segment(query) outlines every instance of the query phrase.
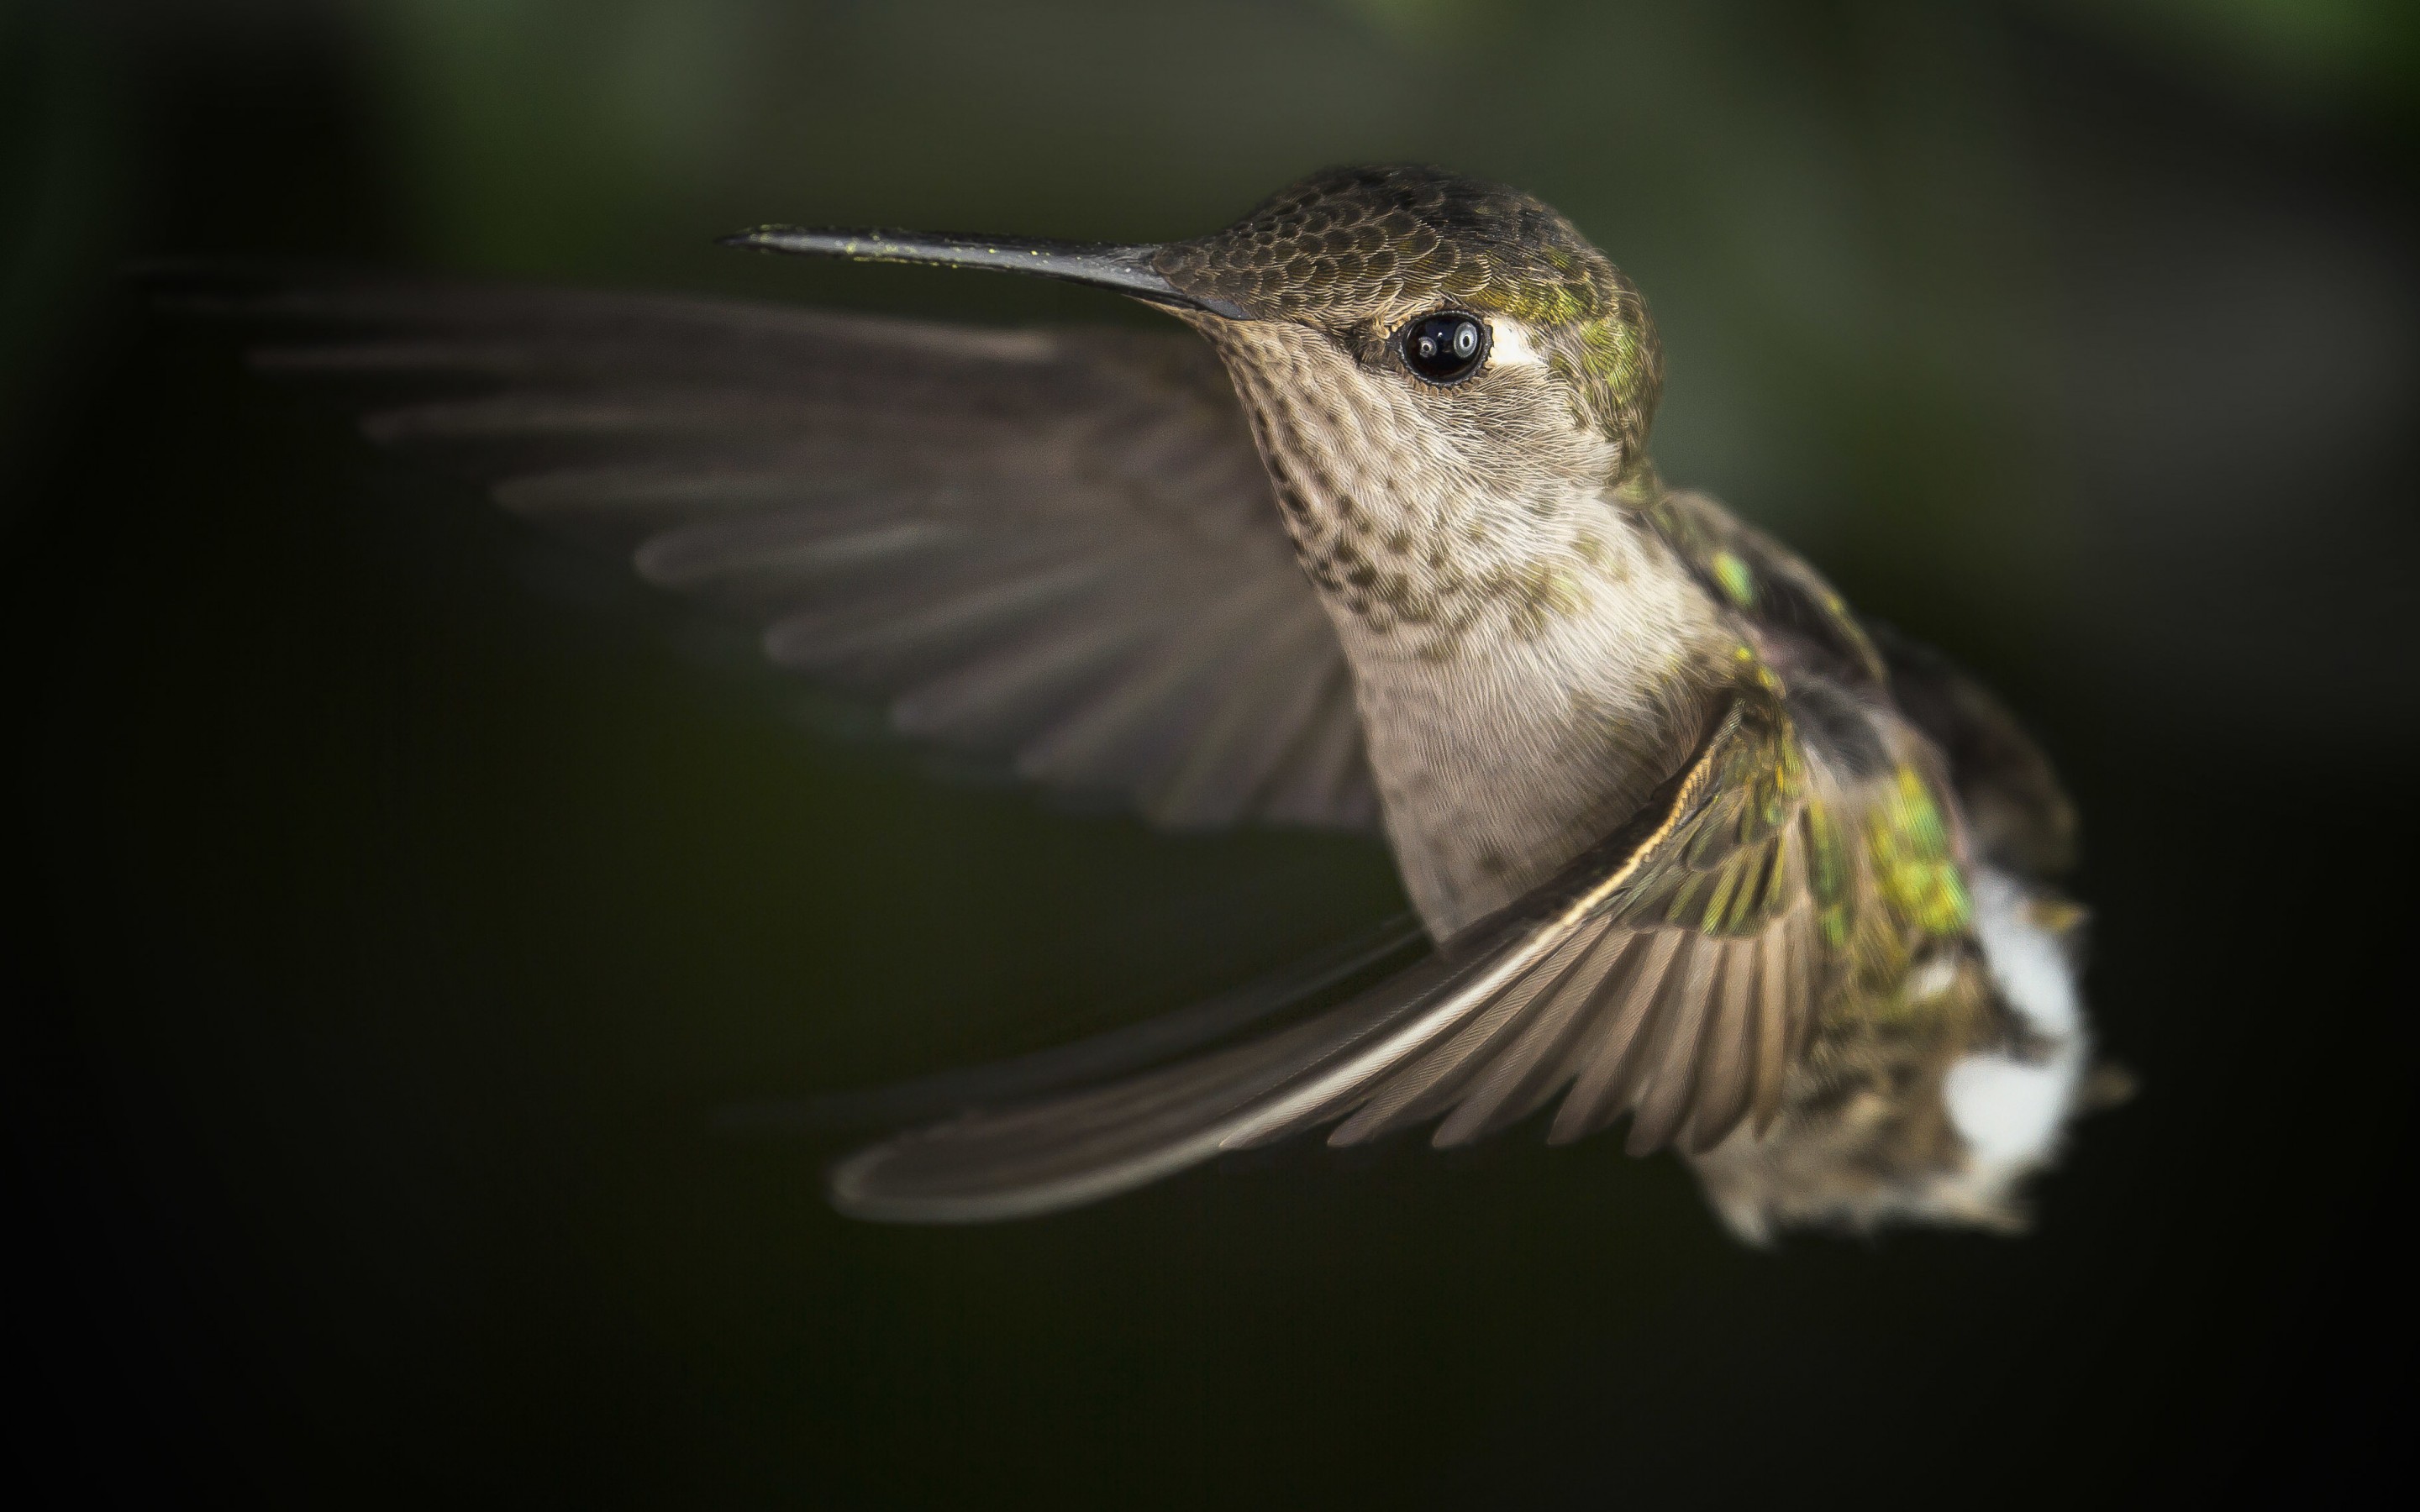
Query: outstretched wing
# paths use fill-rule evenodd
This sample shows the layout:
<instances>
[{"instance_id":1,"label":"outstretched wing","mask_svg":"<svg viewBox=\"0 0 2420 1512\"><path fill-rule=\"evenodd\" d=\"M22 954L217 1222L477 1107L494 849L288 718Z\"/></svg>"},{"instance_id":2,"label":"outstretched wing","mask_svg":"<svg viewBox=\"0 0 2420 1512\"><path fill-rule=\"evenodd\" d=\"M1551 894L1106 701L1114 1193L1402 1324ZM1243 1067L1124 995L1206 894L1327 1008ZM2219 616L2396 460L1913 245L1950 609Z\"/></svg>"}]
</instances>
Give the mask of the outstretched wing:
<instances>
[{"instance_id":1,"label":"outstretched wing","mask_svg":"<svg viewBox=\"0 0 2420 1512\"><path fill-rule=\"evenodd\" d=\"M1227 379L1202 344L1187 334L986 330L823 314L747 303L391 282L305 282L244 288L217 278L167 278L169 298L269 327L256 364L272 372L370 381L387 393L363 422L368 436L487 480L507 508L630 552L643 576L755 620L772 660L885 701L902 732L1007 758L1020 775L1059 788L1118 795L1164 826L1205 826L1255 819L1367 830L1376 818L1348 671L1335 636L1292 554Z\"/></svg>"},{"instance_id":2,"label":"outstretched wing","mask_svg":"<svg viewBox=\"0 0 2420 1512\"><path fill-rule=\"evenodd\" d=\"M1902 970L1910 935L1965 927L1955 840L1923 777L1906 764L1846 772L1820 739L1804 737L1787 702L1754 687L1744 691L1692 763L1626 825L1549 887L1356 999L1278 1033L1088 1091L963 1116L866 1149L835 1167L833 1199L845 1212L893 1221L977 1221L1046 1212L1125 1190L1218 1154L1332 1122L1331 1144L1356 1144L1441 1116L1433 1142L1457 1146L1519 1120L1562 1094L1548 1137L1574 1140L1631 1114L1630 1150L1712 1149L1746 1122L1761 1131L1780 1108L1785 1072L1806 1044L1825 995L1841 987L1878 936L1896 936Z\"/></svg>"}]
</instances>

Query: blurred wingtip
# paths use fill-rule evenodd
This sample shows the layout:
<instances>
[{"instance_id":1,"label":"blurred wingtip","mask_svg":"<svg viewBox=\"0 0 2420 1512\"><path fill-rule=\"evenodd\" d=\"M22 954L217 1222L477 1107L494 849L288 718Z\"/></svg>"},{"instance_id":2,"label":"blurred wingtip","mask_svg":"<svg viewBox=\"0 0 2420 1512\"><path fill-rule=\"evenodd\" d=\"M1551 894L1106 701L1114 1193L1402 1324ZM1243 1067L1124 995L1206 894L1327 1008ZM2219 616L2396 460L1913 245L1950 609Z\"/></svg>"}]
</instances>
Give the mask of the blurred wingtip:
<instances>
[{"instance_id":1,"label":"blurred wingtip","mask_svg":"<svg viewBox=\"0 0 2420 1512\"><path fill-rule=\"evenodd\" d=\"M1088 1205L1148 1183L1175 1167L1156 1160L1089 1169L1029 1183L951 1171L948 1146L957 1126L954 1121L861 1149L832 1164L826 1172L826 1197L840 1215L862 1222L926 1226L973 1225L1040 1217ZM914 1156L920 1152L942 1154L944 1170L917 1172Z\"/></svg>"},{"instance_id":2,"label":"blurred wingtip","mask_svg":"<svg viewBox=\"0 0 2420 1512\"><path fill-rule=\"evenodd\" d=\"M887 1141L856 1151L833 1163L825 1173L826 1196L834 1210L843 1216L865 1222L913 1224L939 1224L971 1220L955 1212L954 1204L914 1199L885 1191L881 1180L882 1167L891 1160L896 1141Z\"/></svg>"}]
</instances>

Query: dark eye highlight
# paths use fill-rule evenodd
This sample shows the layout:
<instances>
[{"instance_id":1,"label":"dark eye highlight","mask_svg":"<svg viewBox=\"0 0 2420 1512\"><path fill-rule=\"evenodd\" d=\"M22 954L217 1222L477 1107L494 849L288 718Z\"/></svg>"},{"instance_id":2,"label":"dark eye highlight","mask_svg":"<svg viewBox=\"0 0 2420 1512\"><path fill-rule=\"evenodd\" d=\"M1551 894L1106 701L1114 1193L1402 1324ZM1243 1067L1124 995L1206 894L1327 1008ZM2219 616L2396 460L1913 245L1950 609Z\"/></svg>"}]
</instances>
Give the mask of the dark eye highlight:
<instances>
[{"instance_id":1,"label":"dark eye highlight","mask_svg":"<svg viewBox=\"0 0 2420 1512\"><path fill-rule=\"evenodd\" d=\"M1399 341L1404 363L1414 374L1434 384L1452 384L1469 377L1483 363L1488 348L1487 328L1476 317L1458 312L1442 312L1419 318L1404 329Z\"/></svg>"}]
</instances>

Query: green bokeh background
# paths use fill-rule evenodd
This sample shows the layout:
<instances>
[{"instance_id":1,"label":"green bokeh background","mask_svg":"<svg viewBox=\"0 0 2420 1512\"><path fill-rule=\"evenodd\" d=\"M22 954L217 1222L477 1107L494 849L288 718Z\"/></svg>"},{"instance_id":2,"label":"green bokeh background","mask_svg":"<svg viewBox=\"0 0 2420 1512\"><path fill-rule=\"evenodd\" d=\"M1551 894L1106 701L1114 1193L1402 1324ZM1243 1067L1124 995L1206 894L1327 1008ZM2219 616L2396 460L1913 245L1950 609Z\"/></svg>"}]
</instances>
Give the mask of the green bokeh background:
<instances>
[{"instance_id":1,"label":"green bokeh background","mask_svg":"<svg viewBox=\"0 0 2420 1512\"><path fill-rule=\"evenodd\" d=\"M2381 1222L2408 1179L2410 753L2420 713L2411 612L2420 26L2389 3L1483 5L1464 0L1019 6L531 0L72 6L0 8L0 596L10 665L8 1110L12 1136L11 1355L39 1405L7 1429L23 1471L78 1489L296 1502L890 1505L1708 1504L2323 1495L2402 1454L2366 1372L2399 1357L2409 1320ZM718 1134L717 1109L1039 1048L1222 989L1401 905L1381 852L1298 833L1172 839L947 770L757 663L749 639L358 442L340 409L246 377L235 337L150 317L117 276L131 256L230 255L736 294L992 321L1157 319L1092 290L731 255L714 235L776 218L1146 240L1203 231L1323 162L1421 158L1522 184L1562 208L1649 291L1670 355L1659 458L1805 548L1860 603L1983 669L2043 732L2085 807L2099 1021L2148 1091L2085 1132L2024 1242L1926 1234L1732 1246L1675 1165L1513 1134L1462 1157L1282 1149L1061 1219L959 1232L846 1225L817 1196L832 1139Z\"/></svg>"}]
</instances>

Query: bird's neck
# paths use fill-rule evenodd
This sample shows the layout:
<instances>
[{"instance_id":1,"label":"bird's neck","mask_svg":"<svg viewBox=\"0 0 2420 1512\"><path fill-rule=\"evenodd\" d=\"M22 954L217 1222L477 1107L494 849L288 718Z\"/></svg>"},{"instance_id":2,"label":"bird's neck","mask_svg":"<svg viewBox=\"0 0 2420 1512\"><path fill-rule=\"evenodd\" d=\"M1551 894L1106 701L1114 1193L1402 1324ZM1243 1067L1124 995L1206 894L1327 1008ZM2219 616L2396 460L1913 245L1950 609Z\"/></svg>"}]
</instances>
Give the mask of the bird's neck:
<instances>
[{"instance_id":1,"label":"bird's neck","mask_svg":"<svg viewBox=\"0 0 2420 1512\"><path fill-rule=\"evenodd\" d=\"M1337 521L1334 531L1297 530L1296 545L1352 666L1366 743L1388 828L1408 892L1434 935L1444 938L1523 895L1629 817L1696 744L1733 645L1715 609L1629 501L1600 488L1550 500L1481 498L1447 512L1440 557L1388 550L1384 523L1391 501L1381 486L1364 481L1355 499L1374 519L1357 530L1311 469L1290 469L1302 517ZM1500 527L1472 540L1471 523Z\"/></svg>"},{"instance_id":2,"label":"bird's neck","mask_svg":"<svg viewBox=\"0 0 2420 1512\"><path fill-rule=\"evenodd\" d=\"M1488 570L1491 579L1449 635L1408 634L1357 610L1351 594L1323 584L1321 593L1352 665L1373 774L1405 886L1433 933L1443 938L1522 896L1630 816L1694 746L1721 678L1729 641L1711 605L1655 537L1617 502L1601 496L1570 502L1559 539Z\"/></svg>"},{"instance_id":3,"label":"bird's neck","mask_svg":"<svg viewBox=\"0 0 2420 1512\"><path fill-rule=\"evenodd\" d=\"M1409 390L1359 381L1336 346L1276 324L1197 321L1228 362L1301 565L1315 585L1352 666L1372 770L1405 887L1433 935L1447 937L1544 881L1633 812L1693 747L1731 648L1714 609L1640 515L1658 485L1643 468L1615 491L1619 448L1575 421L1515 416L1483 437L1444 434Z\"/></svg>"}]
</instances>

